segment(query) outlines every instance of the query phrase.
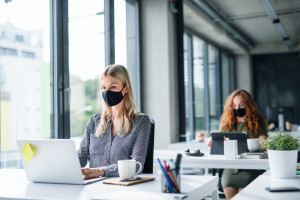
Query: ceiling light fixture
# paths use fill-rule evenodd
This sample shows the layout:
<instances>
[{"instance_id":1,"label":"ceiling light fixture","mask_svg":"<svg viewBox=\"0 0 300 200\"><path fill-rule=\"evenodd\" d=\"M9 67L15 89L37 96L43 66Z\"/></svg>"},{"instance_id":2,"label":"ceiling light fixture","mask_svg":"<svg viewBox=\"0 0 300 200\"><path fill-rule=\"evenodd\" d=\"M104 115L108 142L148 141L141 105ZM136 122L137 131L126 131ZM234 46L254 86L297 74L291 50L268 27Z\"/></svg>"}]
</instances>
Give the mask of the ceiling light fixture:
<instances>
[{"instance_id":1,"label":"ceiling light fixture","mask_svg":"<svg viewBox=\"0 0 300 200\"><path fill-rule=\"evenodd\" d=\"M265 11L269 17L272 21L275 28L283 40L285 42L289 49L293 49L294 47L291 41L284 28L280 22L280 20L272 6L269 0L260 0L260 2Z\"/></svg>"}]
</instances>

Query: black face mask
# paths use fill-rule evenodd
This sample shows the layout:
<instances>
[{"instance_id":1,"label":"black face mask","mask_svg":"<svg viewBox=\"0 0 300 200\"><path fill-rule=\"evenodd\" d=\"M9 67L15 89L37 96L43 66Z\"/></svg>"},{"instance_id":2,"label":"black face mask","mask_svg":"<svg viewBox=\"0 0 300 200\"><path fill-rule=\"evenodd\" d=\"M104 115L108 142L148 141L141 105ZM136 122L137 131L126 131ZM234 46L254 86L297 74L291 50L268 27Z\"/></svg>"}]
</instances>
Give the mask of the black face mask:
<instances>
[{"instance_id":1,"label":"black face mask","mask_svg":"<svg viewBox=\"0 0 300 200\"><path fill-rule=\"evenodd\" d=\"M233 109L234 113L235 116L239 117L243 117L246 113L246 109L244 108L240 109Z\"/></svg>"},{"instance_id":2,"label":"black face mask","mask_svg":"<svg viewBox=\"0 0 300 200\"><path fill-rule=\"evenodd\" d=\"M120 103L124 98L124 97L126 94L123 96L122 92L123 88L124 90L125 84L121 91L117 92L111 91L104 91L102 92L102 96L106 104L111 107L116 105Z\"/></svg>"}]
</instances>

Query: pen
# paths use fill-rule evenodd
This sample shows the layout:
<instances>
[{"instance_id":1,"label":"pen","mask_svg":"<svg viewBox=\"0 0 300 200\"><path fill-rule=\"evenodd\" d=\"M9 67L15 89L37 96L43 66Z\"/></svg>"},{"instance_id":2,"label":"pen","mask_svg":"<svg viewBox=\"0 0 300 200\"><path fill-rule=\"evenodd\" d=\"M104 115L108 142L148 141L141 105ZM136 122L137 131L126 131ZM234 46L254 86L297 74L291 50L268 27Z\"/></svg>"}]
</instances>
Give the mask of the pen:
<instances>
[{"instance_id":1,"label":"pen","mask_svg":"<svg viewBox=\"0 0 300 200\"><path fill-rule=\"evenodd\" d=\"M175 167L173 160L174 159L170 159L170 169L174 169Z\"/></svg>"},{"instance_id":2,"label":"pen","mask_svg":"<svg viewBox=\"0 0 300 200\"><path fill-rule=\"evenodd\" d=\"M173 193L173 185L166 171L166 170L162 165L158 157L157 160L165 177L166 181L167 181L170 192Z\"/></svg>"},{"instance_id":3,"label":"pen","mask_svg":"<svg viewBox=\"0 0 300 200\"><path fill-rule=\"evenodd\" d=\"M163 164L164 166L167 171L169 170L169 166L167 164L165 160L164 159Z\"/></svg>"},{"instance_id":4,"label":"pen","mask_svg":"<svg viewBox=\"0 0 300 200\"><path fill-rule=\"evenodd\" d=\"M168 165L167 165L165 160L164 159L163 163L170 178L175 188L176 191L180 193L180 190L176 182L176 181L173 176L172 172L170 170Z\"/></svg>"},{"instance_id":5,"label":"pen","mask_svg":"<svg viewBox=\"0 0 300 200\"><path fill-rule=\"evenodd\" d=\"M175 162L175 166L176 168L180 168L181 158L182 160L182 154L177 154L177 156Z\"/></svg>"},{"instance_id":6,"label":"pen","mask_svg":"<svg viewBox=\"0 0 300 200\"><path fill-rule=\"evenodd\" d=\"M134 178L119 180L122 182L130 181L141 180L141 178L139 177L134 177Z\"/></svg>"},{"instance_id":7,"label":"pen","mask_svg":"<svg viewBox=\"0 0 300 200\"><path fill-rule=\"evenodd\" d=\"M183 154L177 154L175 162L176 174L177 175L179 175L180 163L181 163L182 155Z\"/></svg>"}]
</instances>

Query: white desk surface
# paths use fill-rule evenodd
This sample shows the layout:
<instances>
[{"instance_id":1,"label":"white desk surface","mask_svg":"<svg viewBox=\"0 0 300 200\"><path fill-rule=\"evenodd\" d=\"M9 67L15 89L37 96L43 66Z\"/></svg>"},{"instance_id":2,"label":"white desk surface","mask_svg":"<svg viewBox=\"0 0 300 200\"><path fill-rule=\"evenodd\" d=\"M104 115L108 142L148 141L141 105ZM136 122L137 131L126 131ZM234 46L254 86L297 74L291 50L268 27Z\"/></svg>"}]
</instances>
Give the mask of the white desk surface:
<instances>
[{"instance_id":1,"label":"white desk surface","mask_svg":"<svg viewBox=\"0 0 300 200\"><path fill-rule=\"evenodd\" d=\"M204 156L198 157L185 155L183 150L155 150L154 153L154 164L156 167L157 163L156 158L160 158L162 160L167 160L171 159L175 160L177 153L181 153L183 156L181 164L181 167L188 168L219 168L242 169L265 169L269 168L269 160L267 159L227 159L222 155L208 155L210 154L204 152Z\"/></svg>"},{"instance_id":2,"label":"white desk surface","mask_svg":"<svg viewBox=\"0 0 300 200\"><path fill-rule=\"evenodd\" d=\"M104 184L101 181L87 185L50 184L42 183L34 183L27 181L24 170L22 169L0 169L0 199L55 199L74 200L78 199L82 200L89 199L149 199L153 200L156 199L170 199L175 196L188 196L184 199L201 199L208 195L212 195L213 199L217 199L217 188L218 178L214 176L195 176L181 175L181 190L183 194L173 194L161 193L161 188L160 175L154 175L146 174L140 176L154 177L157 179L150 182L129 186L123 186Z\"/></svg>"},{"instance_id":3,"label":"white desk surface","mask_svg":"<svg viewBox=\"0 0 300 200\"><path fill-rule=\"evenodd\" d=\"M195 140L191 140L193 141L184 142L180 142L169 144L168 148L170 149L168 150L182 150L191 149L189 150L194 151L196 149L200 149L201 152L210 152L210 148L206 145L206 141L204 142L198 142Z\"/></svg>"},{"instance_id":4,"label":"white desk surface","mask_svg":"<svg viewBox=\"0 0 300 200\"><path fill-rule=\"evenodd\" d=\"M261 175L252 182L247 186L231 200L300 200L300 192L269 192L264 189L267 187L287 187L289 186L300 187L300 177L298 174L296 178L290 179L275 179L270 176L269 172L265 172L265 173Z\"/></svg>"}]
</instances>

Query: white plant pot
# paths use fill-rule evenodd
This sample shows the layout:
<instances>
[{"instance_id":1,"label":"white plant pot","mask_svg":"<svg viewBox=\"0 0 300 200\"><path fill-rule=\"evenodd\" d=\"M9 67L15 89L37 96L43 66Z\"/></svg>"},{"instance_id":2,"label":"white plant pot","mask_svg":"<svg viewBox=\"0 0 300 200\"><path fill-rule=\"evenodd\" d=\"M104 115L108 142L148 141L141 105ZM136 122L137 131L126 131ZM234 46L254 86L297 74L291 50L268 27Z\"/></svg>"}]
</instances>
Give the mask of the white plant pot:
<instances>
[{"instance_id":1,"label":"white plant pot","mask_svg":"<svg viewBox=\"0 0 300 200\"><path fill-rule=\"evenodd\" d=\"M281 179L290 178L294 178L296 175L296 170L297 158L298 150L282 151L284 150L268 150L269 164L270 165L271 177L276 178L283 178Z\"/></svg>"}]
</instances>

